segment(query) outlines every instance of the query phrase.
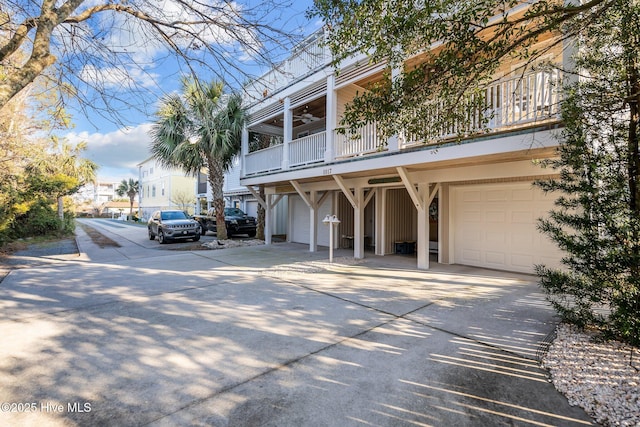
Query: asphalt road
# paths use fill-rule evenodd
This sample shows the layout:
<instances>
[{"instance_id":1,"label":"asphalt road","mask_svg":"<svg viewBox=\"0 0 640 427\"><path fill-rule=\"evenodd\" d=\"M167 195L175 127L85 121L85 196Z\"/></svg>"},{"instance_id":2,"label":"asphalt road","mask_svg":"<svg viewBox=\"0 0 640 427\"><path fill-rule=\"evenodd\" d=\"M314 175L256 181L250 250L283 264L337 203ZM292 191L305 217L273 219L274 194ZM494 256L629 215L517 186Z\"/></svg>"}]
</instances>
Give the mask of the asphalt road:
<instances>
[{"instance_id":1,"label":"asphalt road","mask_svg":"<svg viewBox=\"0 0 640 427\"><path fill-rule=\"evenodd\" d=\"M428 272L407 268L406 258L372 257L356 262L339 250L334 264L327 263L327 250L310 253L305 245L285 244L208 251L166 250L189 244L161 245L146 239L146 228L123 224L91 223L121 246L98 248L82 230L78 234L79 255L46 257L30 267L13 270L0 285L0 425L79 426L406 426L593 425L582 409L573 407L554 388L536 360L538 351L557 320L531 276L438 265Z\"/></svg>"}]
</instances>

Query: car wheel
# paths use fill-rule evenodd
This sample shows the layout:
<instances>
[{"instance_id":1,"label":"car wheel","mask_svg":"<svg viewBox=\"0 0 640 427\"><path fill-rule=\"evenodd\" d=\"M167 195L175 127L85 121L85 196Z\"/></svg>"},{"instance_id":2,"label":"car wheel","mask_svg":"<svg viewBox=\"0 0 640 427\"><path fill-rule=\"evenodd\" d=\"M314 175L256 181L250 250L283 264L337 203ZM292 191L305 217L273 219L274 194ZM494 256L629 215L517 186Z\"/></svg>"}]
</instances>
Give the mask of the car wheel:
<instances>
[{"instance_id":1,"label":"car wheel","mask_svg":"<svg viewBox=\"0 0 640 427\"><path fill-rule=\"evenodd\" d=\"M200 240L200 235L196 235L193 239L194 242L196 242Z\"/></svg>"},{"instance_id":2,"label":"car wheel","mask_svg":"<svg viewBox=\"0 0 640 427\"><path fill-rule=\"evenodd\" d=\"M163 231L161 230L159 230L158 233L158 240L160 244L164 244L167 243L167 240L165 236Z\"/></svg>"},{"instance_id":3,"label":"car wheel","mask_svg":"<svg viewBox=\"0 0 640 427\"><path fill-rule=\"evenodd\" d=\"M149 240L155 240L155 236L150 227L148 230Z\"/></svg>"},{"instance_id":4,"label":"car wheel","mask_svg":"<svg viewBox=\"0 0 640 427\"><path fill-rule=\"evenodd\" d=\"M247 233L248 237L252 238L256 236L256 231L254 230L255 231L251 231Z\"/></svg>"},{"instance_id":5,"label":"car wheel","mask_svg":"<svg viewBox=\"0 0 640 427\"><path fill-rule=\"evenodd\" d=\"M205 236L207 232L207 228L202 226L201 226L200 230L200 234L203 236Z\"/></svg>"}]
</instances>

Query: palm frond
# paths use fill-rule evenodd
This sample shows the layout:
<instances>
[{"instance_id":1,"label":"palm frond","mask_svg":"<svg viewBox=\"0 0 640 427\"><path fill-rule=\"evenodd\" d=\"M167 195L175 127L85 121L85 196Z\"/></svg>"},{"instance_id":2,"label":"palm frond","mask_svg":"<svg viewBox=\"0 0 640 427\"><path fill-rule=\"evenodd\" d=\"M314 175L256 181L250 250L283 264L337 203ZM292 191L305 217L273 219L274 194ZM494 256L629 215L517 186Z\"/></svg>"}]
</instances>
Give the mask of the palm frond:
<instances>
[{"instance_id":1,"label":"palm frond","mask_svg":"<svg viewBox=\"0 0 640 427\"><path fill-rule=\"evenodd\" d=\"M225 95L223 83L214 81L203 83L196 79L184 78L182 82L183 95L170 95L163 98L156 114L157 119L150 132L151 139L150 150L153 156L165 166L182 168L187 173L196 174L206 163L207 159L216 159L222 163L224 171L228 170L241 148L242 131L246 121L246 113L242 106L242 100L239 94Z\"/></svg>"}]
</instances>

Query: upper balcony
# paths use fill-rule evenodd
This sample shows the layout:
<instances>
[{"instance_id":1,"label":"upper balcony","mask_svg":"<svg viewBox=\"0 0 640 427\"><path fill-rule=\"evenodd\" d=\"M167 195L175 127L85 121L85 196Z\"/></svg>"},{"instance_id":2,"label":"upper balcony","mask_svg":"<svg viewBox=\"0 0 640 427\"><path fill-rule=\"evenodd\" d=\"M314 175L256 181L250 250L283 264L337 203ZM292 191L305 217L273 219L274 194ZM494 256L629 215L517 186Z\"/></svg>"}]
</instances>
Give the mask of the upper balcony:
<instances>
[{"instance_id":1,"label":"upper balcony","mask_svg":"<svg viewBox=\"0 0 640 427\"><path fill-rule=\"evenodd\" d=\"M321 45L324 38L324 31L321 29L312 34L294 48L291 55L284 61L280 64L276 66L256 80L249 83L245 86L245 93L251 104L257 102L275 94L282 89L290 85L327 65L330 61L331 55L329 49Z\"/></svg>"},{"instance_id":2,"label":"upper balcony","mask_svg":"<svg viewBox=\"0 0 640 427\"><path fill-rule=\"evenodd\" d=\"M437 137L427 141L420 140L408 135L399 135L394 142L379 138L375 122L358 129L349 129L343 132L330 127L327 131L327 123L338 123L340 109L327 108L326 96L291 110L290 122L285 126L286 119L281 116L267 120L250 129L252 144L247 145L244 155L243 178L279 171L288 171L312 165L321 165L354 158L361 159L382 152L401 152L423 146L430 147L453 141L463 135L472 137L517 131L532 127L554 124L559 122L561 73L557 70L531 72L524 75L503 78L486 87L483 92L484 108L465 112L467 119L463 123L452 123L436 131ZM429 118L425 118L425 126L429 126Z\"/></svg>"}]
</instances>

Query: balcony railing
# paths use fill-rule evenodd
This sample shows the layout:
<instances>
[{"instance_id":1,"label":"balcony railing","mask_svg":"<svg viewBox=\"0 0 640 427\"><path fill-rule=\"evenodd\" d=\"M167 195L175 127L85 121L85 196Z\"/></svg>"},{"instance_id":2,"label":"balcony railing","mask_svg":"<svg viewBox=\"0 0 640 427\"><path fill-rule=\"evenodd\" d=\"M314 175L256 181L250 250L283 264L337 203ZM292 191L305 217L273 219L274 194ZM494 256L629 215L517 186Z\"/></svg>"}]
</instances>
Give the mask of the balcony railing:
<instances>
[{"instance_id":1,"label":"balcony railing","mask_svg":"<svg viewBox=\"0 0 640 427\"><path fill-rule=\"evenodd\" d=\"M460 136L509 131L529 126L533 124L556 123L559 119L561 96L561 75L559 71L542 71L521 76L503 79L487 87L482 94L481 102L471 102L470 105L482 104L474 108L462 106L457 116L464 117L458 123L433 120L429 117L424 117L425 126L431 126L433 138L428 141L406 135L399 138L397 150L427 144L436 144ZM283 165L283 144L247 154L245 158L245 176L311 164L324 162L327 140L327 132L323 132L291 141L288 145L289 165ZM348 130L344 133L334 132L333 158L329 160L366 155L388 150L387 141L378 138L376 122L372 122L360 128ZM435 106L435 118L441 109Z\"/></svg>"},{"instance_id":2,"label":"balcony railing","mask_svg":"<svg viewBox=\"0 0 640 427\"><path fill-rule=\"evenodd\" d=\"M485 97L489 106L495 106L493 115L489 122L489 128L499 130L516 125L544 120L558 116L560 104L560 88L561 78L560 71L555 70L549 72L543 71L526 75L521 77L506 79L487 88Z\"/></svg>"},{"instance_id":3,"label":"balcony railing","mask_svg":"<svg viewBox=\"0 0 640 427\"><path fill-rule=\"evenodd\" d=\"M246 155L245 156L244 174L249 175L282 169L283 149L283 144L279 144L274 146L252 152Z\"/></svg>"},{"instance_id":4,"label":"balcony railing","mask_svg":"<svg viewBox=\"0 0 640 427\"><path fill-rule=\"evenodd\" d=\"M329 50L321 45L324 35L323 31L319 30L308 37L294 49L292 55L280 64L269 71L256 80L252 82L245 88L246 92L250 99L259 100L274 93L290 84L296 79L304 77L312 71L316 70L328 63L330 56Z\"/></svg>"},{"instance_id":5,"label":"balcony railing","mask_svg":"<svg viewBox=\"0 0 640 427\"><path fill-rule=\"evenodd\" d=\"M289 166L293 167L305 165L314 163L323 162L326 149L326 132L321 132L315 134L306 136L292 141L289 144Z\"/></svg>"},{"instance_id":6,"label":"balcony railing","mask_svg":"<svg viewBox=\"0 0 640 427\"><path fill-rule=\"evenodd\" d=\"M382 141L378 139L376 123L372 122L358 129L347 130L346 133L340 133L336 131L334 139L335 143L334 150L336 157L346 157L366 154L383 150L384 145Z\"/></svg>"},{"instance_id":7,"label":"balcony railing","mask_svg":"<svg viewBox=\"0 0 640 427\"><path fill-rule=\"evenodd\" d=\"M466 108L461 106L457 114L465 119L458 123L452 122L438 124L439 129L435 129L434 136L428 143L436 143L462 135L470 135L475 133L504 131L531 124L558 119L561 98L560 91L561 76L558 70L542 71L521 76L503 79L489 86L483 91L481 100L484 107L480 108ZM407 135L400 148L424 144L424 140ZM427 116L424 126L435 126L435 120L430 120ZM436 111L445 109L436 105ZM474 104L473 99L469 104Z\"/></svg>"}]
</instances>

